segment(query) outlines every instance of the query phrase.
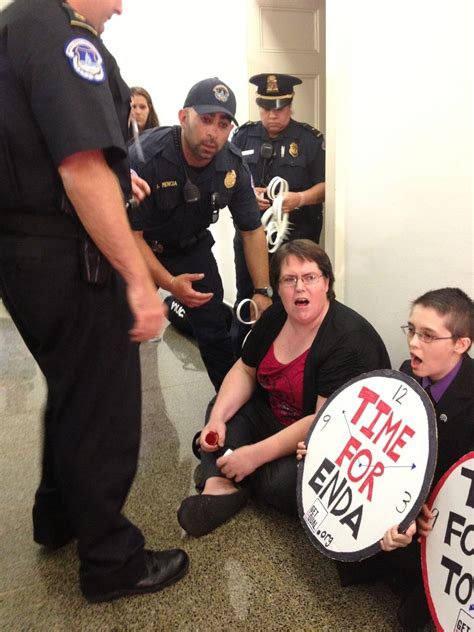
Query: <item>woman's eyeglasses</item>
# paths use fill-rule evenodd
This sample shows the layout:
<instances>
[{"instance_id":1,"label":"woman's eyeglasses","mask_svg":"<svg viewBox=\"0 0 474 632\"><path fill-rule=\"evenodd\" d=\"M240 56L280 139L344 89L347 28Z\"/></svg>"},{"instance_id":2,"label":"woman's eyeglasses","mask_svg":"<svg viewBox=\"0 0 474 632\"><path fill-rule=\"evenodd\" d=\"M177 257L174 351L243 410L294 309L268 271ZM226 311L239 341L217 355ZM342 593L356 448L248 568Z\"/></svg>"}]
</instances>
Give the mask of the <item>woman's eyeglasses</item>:
<instances>
[{"instance_id":1,"label":"woman's eyeglasses","mask_svg":"<svg viewBox=\"0 0 474 632\"><path fill-rule=\"evenodd\" d=\"M309 273L299 276L291 275L287 275L280 278L279 284L284 287L296 287L299 280L301 280L304 285L312 285L316 284L323 275L320 275L316 273Z\"/></svg>"}]
</instances>

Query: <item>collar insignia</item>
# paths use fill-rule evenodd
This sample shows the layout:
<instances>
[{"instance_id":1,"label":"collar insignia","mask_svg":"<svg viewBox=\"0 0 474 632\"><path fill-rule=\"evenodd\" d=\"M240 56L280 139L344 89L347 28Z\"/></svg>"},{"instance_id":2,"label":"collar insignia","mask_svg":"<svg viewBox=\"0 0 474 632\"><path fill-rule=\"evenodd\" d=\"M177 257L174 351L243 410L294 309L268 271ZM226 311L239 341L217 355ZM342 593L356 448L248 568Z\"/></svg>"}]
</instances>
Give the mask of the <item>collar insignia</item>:
<instances>
[{"instance_id":1,"label":"collar insignia","mask_svg":"<svg viewBox=\"0 0 474 632\"><path fill-rule=\"evenodd\" d=\"M84 16L74 10L66 1L61 4L68 14L71 26L83 28L87 30L97 37L99 36L99 34L94 27L89 24Z\"/></svg>"}]
</instances>

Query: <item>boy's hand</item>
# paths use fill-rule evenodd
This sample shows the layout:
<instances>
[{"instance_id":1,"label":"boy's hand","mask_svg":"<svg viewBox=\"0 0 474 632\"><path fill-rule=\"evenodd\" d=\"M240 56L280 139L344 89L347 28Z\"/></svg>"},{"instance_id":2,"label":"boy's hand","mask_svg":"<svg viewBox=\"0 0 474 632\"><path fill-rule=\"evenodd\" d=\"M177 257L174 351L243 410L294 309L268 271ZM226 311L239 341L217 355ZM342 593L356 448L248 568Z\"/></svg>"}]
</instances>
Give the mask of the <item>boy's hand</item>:
<instances>
[{"instance_id":1,"label":"boy's hand","mask_svg":"<svg viewBox=\"0 0 474 632\"><path fill-rule=\"evenodd\" d=\"M416 532L416 524L414 520L409 526L405 533L400 533L398 530L398 526L394 526L386 531L383 538L380 542L381 549L386 552L392 551L398 548L404 548L410 544Z\"/></svg>"},{"instance_id":2,"label":"boy's hand","mask_svg":"<svg viewBox=\"0 0 474 632\"><path fill-rule=\"evenodd\" d=\"M433 528L433 521L435 516L425 503L422 507L421 511L417 518L417 530L419 535L418 542L421 542L421 537L427 537Z\"/></svg>"},{"instance_id":3,"label":"boy's hand","mask_svg":"<svg viewBox=\"0 0 474 632\"><path fill-rule=\"evenodd\" d=\"M301 441L297 443L296 456L297 460L302 460L303 457L307 454L307 450L306 445L304 441Z\"/></svg>"}]
</instances>

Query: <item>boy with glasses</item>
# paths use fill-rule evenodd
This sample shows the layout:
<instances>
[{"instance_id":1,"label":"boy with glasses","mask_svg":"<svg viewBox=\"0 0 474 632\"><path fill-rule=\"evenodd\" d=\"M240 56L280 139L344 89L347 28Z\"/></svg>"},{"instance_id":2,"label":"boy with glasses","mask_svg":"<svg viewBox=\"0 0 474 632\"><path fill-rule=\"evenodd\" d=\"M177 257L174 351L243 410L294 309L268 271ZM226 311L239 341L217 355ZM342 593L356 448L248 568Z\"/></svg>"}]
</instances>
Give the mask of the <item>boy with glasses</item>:
<instances>
[{"instance_id":1,"label":"boy with glasses","mask_svg":"<svg viewBox=\"0 0 474 632\"><path fill-rule=\"evenodd\" d=\"M438 436L438 448L437 463L432 488L449 468L461 457L474 448L474 361L468 354L474 335L474 304L467 294L457 288L443 288L425 293L413 302L408 323L401 328L407 336L410 358L402 364L400 370L417 380L430 396L436 413ZM425 504L415 524L410 525L405 533L399 533L397 525L387 531L380 543L383 551L392 552L389 556L379 555L356 565L338 564L341 583L347 585L383 576L389 577L393 587L403 596L397 612L399 622L405 631L421 630L430 618L421 573L419 542L412 536L427 537L432 529L433 515Z\"/></svg>"}]
</instances>

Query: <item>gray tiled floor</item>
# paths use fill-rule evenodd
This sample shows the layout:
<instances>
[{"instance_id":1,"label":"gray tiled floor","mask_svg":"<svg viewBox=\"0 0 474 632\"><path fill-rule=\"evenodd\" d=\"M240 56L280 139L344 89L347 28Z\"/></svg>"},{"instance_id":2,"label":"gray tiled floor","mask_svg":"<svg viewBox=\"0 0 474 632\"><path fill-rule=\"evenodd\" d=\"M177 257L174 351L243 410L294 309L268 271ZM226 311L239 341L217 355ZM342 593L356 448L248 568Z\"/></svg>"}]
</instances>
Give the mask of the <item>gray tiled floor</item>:
<instances>
[{"instance_id":1,"label":"gray tiled floor","mask_svg":"<svg viewBox=\"0 0 474 632\"><path fill-rule=\"evenodd\" d=\"M184 537L175 517L180 500L193 490L192 475L196 462L190 450L191 438L200 426L206 405L213 393L194 343L168 327L161 341L143 344L141 348L144 399L143 436L139 471L127 504L127 515L142 527L150 547L183 546L191 557L190 572L182 581L159 594L122 600L104 605L89 606L80 595L77 582L77 560L73 544L48 555L33 543L30 516L32 498L39 475L40 418L44 392L42 377L0 304L0 474L1 478L0 559L0 629L9 631L98 631L111 632L139 630L188 631L248 630L383 631L399 630L394 618L395 598L384 585L377 585L340 589L333 564L314 550L297 522L268 509L251 504L237 517L209 536L199 539Z\"/></svg>"}]
</instances>

